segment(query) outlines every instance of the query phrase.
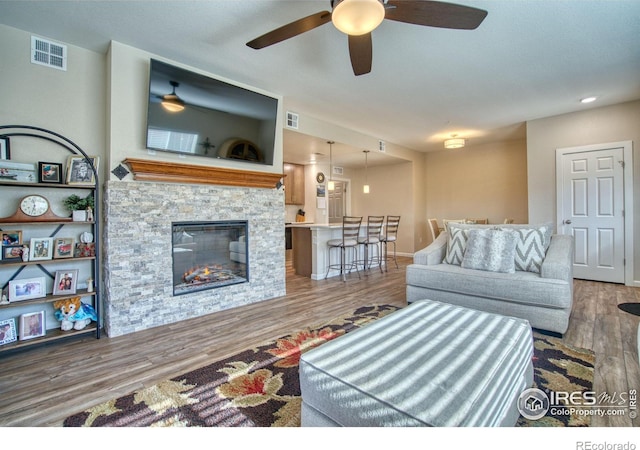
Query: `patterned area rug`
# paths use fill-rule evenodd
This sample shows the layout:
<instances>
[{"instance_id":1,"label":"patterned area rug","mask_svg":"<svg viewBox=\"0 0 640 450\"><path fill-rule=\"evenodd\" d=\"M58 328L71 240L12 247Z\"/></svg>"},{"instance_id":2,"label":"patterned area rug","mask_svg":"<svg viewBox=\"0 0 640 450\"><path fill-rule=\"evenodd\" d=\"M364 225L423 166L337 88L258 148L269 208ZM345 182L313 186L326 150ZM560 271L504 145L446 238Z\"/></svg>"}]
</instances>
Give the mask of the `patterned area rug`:
<instances>
[{"instance_id":1,"label":"patterned area rug","mask_svg":"<svg viewBox=\"0 0 640 450\"><path fill-rule=\"evenodd\" d=\"M325 324L296 332L242 352L209 365L142 390L104 403L64 419L64 426L123 427L177 426L264 427L300 426L301 401L298 374L299 356L306 351L395 311L397 307L388 304L362 307L347 315L339 317ZM559 339L536 334L534 360L536 388L572 392L591 389L593 377L594 357L590 351L567 347ZM588 426L588 418L570 417L545 417L537 421L520 420L517 426Z\"/></svg>"}]
</instances>

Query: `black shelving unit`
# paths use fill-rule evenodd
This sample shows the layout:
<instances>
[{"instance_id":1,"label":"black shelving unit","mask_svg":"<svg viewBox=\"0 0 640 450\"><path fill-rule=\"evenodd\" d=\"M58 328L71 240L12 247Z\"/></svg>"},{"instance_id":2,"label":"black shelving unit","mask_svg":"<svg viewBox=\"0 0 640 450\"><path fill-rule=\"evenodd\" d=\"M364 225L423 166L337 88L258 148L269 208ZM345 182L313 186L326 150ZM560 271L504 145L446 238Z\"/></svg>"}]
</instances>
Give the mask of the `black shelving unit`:
<instances>
[{"instance_id":1,"label":"black shelving unit","mask_svg":"<svg viewBox=\"0 0 640 450\"><path fill-rule=\"evenodd\" d=\"M59 329L49 329L44 336L23 341L19 340L0 346L0 352L18 349L79 335L94 334L99 340L101 332L101 312L100 291L101 287L100 228L99 223L100 205L99 175L92 159L77 144L60 134L43 128L25 125L0 125L0 137L9 137L11 141L11 153L15 155L19 150L19 139L38 139L52 142L72 155L82 155L93 172L95 183L89 186L85 186L51 183L0 181L0 189L7 187L20 188L24 189L25 195L37 193L41 190L57 189L80 190L89 190L94 198L94 221L80 222L62 219L58 222L54 221L6 222L0 222L0 229L17 225L24 226L57 225L50 237L54 237L67 225L83 225L92 230L95 246L95 256L48 260L4 262L0 265L2 272L0 284L3 291L8 287L9 281L16 279L25 267L36 266L48 277L54 277L45 267L49 264L64 262L89 262L94 283L94 290L88 293L86 289L78 289L75 295L48 295L42 298L25 300L0 306L0 311L32 304L49 304L58 300L80 296L85 298L90 296L98 319L82 330L63 331ZM0 196L0 201L6 201L4 196Z\"/></svg>"}]
</instances>

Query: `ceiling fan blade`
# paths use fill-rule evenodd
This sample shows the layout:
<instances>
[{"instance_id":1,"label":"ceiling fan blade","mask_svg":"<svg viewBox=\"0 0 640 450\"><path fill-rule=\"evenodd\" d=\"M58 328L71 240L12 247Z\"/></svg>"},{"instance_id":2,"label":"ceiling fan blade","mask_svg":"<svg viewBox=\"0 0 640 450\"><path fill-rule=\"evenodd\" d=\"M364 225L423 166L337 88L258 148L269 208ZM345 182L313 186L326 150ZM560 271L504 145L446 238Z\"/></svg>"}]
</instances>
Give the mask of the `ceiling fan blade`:
<instances>
[{"instance_id":1,"label":"ceiling fan blade","mask_svg":"<svg viewBox=\"0 0 640 450\"><path fill-rule=\"evenodd\" d=\"M471 7L449 3L427 0L389 0L385 14L385 19L414 24L435 27L457 29L474 29L478 27L487 15L487 11Z\"/></svg>"},{"instance_id":2,"label":"ceiling fan blade","mask_svg":"<svg viewBox=\"0 0 640 450\"><path fill-rule=\"evenodd\" d=\"M357 36L348 35L350 57L353 70L356 76L365 74L371 72L372 62L372 42L371 33Z\"/></svg>"},{"instance_id":3,"label":"ceiling fan blade","mask_svg":"<svg viewBox=\"0 0 640 450\"><path fill-rule=\"evenodd\" d=\"M311 30L324 24L332 20L330 11L322 11L303 18L290 23L265 34L245 44L253 49L261 49Z\"/></svg>"}]
</instances>

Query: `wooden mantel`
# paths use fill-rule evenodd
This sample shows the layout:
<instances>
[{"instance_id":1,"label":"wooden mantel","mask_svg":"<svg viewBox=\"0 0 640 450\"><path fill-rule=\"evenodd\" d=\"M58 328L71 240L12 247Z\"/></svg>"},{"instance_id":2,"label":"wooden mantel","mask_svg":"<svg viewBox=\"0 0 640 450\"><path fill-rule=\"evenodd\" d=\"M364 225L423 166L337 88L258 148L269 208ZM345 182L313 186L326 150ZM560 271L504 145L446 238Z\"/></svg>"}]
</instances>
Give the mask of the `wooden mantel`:
<instances>
[{"instance_id":1,"label":"wooden mantel","mask_svg":"<svg viewBox=\"0 0 640 450\"><path fill-rule=\"evenodd\" d=\"M154 161L128 158L122 161L130 167L134 175L134 179L144 181L154 181L195 184L207 184L274 189L284 174L239 170L207 166L184 164L172 162Z\"/></svg>"}]
</instances>

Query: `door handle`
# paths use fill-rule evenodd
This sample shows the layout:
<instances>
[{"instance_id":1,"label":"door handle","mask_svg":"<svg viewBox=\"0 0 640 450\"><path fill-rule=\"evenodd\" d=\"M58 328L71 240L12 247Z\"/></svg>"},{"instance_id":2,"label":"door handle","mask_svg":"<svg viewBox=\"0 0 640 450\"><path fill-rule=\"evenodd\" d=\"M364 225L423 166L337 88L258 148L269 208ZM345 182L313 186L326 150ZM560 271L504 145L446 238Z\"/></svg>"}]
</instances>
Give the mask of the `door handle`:
<instances>
[{"instance_id":1,"label":"door handle","mask_svg":"<svg viewBox=\"0 0 640 450\"><path fill-rule=\"evenodd\" d=\"M572 223L572 221L568 219L566 220L565 221L564 219L563 224L568 225Z\"/></svg>"}]
</instances>

